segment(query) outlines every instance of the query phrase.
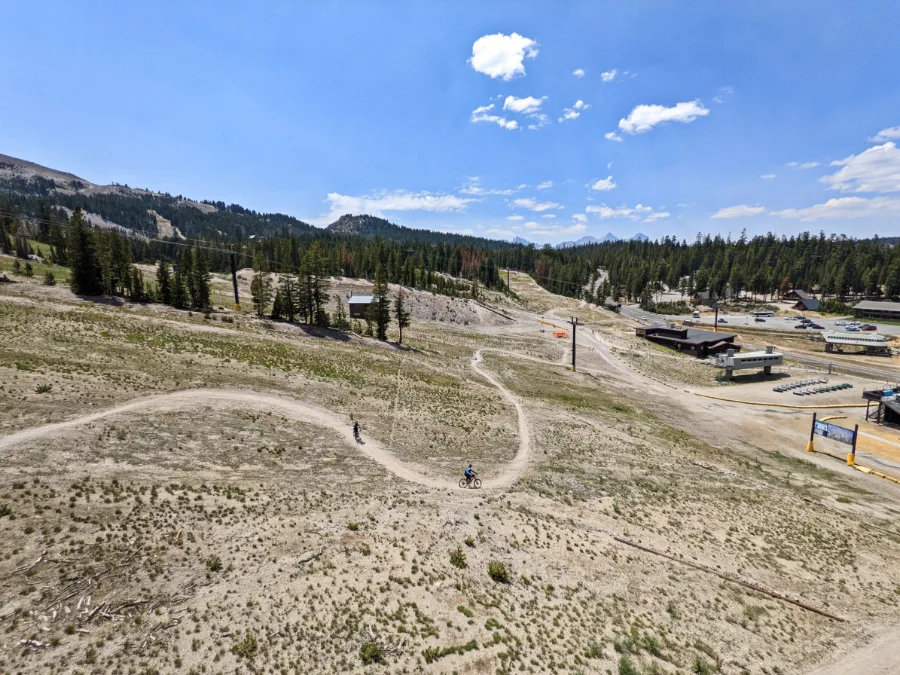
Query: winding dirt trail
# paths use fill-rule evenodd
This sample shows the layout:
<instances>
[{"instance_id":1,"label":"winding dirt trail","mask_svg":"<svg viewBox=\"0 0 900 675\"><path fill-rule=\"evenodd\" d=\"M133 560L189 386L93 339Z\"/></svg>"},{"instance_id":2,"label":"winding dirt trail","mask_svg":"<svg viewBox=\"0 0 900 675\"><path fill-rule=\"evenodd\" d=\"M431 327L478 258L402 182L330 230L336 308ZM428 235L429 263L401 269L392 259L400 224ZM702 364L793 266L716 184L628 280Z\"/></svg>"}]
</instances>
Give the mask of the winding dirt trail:
<instances>
[{"instance_id":1,"label":"winding dirt trail","mask_svg":"<svg viewBox=\"0 0 900 675\"><path fill-rule=\"evenodd\" d=\"M62 422L49 424L0 437L0 450L56 434L106 418L134 412L177 413L191 407L212 406L220 409L229 408L253 409L276 413L286 418L330 429L348 444L398 477L417 484L433 488L446 488L454 485L446 479L431 475L422 467L405 463L374 439L362 434L362 444L355 441L350 420L327 409L273 394L231 389L192 389L137 399L115 407ZM501 474L483 481L485 488L500 488L509 486L517 480L526 467L530 452L530 437L527 419L522 405L505 386L480 366L483 359L480 349L471 364L474 371L496 388L516 410L520 441L517 453ZM514 357L532 359L512 352L502 352Z\"/></svg>"}]
</instances>

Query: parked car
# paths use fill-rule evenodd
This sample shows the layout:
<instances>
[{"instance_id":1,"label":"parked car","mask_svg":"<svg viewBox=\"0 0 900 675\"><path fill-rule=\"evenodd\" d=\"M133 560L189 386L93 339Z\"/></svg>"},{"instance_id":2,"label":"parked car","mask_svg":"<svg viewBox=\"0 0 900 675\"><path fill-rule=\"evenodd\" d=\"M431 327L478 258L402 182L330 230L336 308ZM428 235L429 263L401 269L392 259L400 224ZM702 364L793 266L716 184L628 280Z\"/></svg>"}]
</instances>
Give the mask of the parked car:
<instances>
[{"instance_id":1,"label":"parked car","mask_svg":"<svg viewBox=\"0 0 900 675\"><path fill-rule=\"evenodd\" d=\"M875 331L877 330L877 326L869 324L865 324L861 326L860 325L860 330L865 331Z\"/></svg>"},{"instance_id":2,"label":"parked car","mask_svg":"<svg viewBox=\"0 0 900 675\"><path fill-rule=\"evenodd\" d=\"M797 323L799 324L795 324L794 328L797 329L807 329L807 325L802 323Z\"/></svg>"},{"instance_id":3,"label":"parked car","mask_svg":"<svg viewBox=\"0 0 900 675\"><path fill-rule=\"evenodd\" d=\"M766 322L766 320L764 318L760 317L755 317L754 321L757 322Z\"/></svg>"},{"instance_id":4,"label":"parked car","mask_svg":"<svg viewBox=\"0 0 900 675\"><path fill-rule=\"evenodd\" d=\"M836 321L835 324L837 326L843 326L847 325L847 322L845 321Z\"/></svg>"},{"instance_id":5,"label":"parked car","mask_svg":"<svg viewBox=\"0 0 900 675\"><path fill-rule=\"evenodd\" d=\"M641 319L642 321L646 321L649 319L646 316L642 316Z\"/></svg>"},{"instance_id":6,"label":"parked car","mask_svg":"<svg viewBox=\"0 0 900 675\"><path fill-rule=\"evenodd\" d=\"M855 326L848 325L843 329L847 332L859 332L860 328L857 326Z\"/></svg>"},{"instance_id":7,"label":"parked car","mask_svg":"<svg viewBox=\"0 0 900 675\"><path fill-rule=\"evenodd\" d=\"M846 323L849 326L857 326L857 327L861 325L860 322L856 321L850 321Z\"/></svg>"},{"instance_id":8,"label":"parked car","mask_svg":"<svg viewBox=\"0 0 900 675\"><path fill-rule=\"evenodd\" d=\"M806 324L808 328L820 330L824 330L824 326L821 325L813 322L809 322L811 323Z\"/></svg>"},{"instance_id":9,"label":"parked car","mask_svg":"<svg viewBox=\"0 0 900 675\"><path fill-rule=\"evenodd\" d=\"M718 321L718 323L728 323L726 319L722 318L721 317Z\"/></svg>"}]
</instances>

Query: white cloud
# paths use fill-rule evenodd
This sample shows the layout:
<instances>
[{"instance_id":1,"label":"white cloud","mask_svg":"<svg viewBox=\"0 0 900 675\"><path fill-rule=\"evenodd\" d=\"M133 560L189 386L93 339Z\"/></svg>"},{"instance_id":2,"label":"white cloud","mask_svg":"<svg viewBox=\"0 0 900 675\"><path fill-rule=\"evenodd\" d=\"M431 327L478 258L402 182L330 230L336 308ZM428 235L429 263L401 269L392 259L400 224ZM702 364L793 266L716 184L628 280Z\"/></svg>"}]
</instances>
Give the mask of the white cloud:
<instances>
[{"instance_id":1,"label":"white cloud","mask_svg":"<svg viewBox=\"0 0 900 675\"><path fill-rule=\"evenodd\" d=\"M617 185L614 181L611 175L604 179L598 179L589 185L592 190L603 191L611 191L617 187Z\"/></svg>"},{"instance_id":2,"label":"white cloud","mask_svg":"<svg viewBox=\"0 0 900 675\"><path fill-rule=\"evenodd\" d=\"M537 236L546 236L571 235L583 233L587 229L585 225L578 223L565 226L560 226L556 227L533 230L532 229L531 234Z\"/></svg>"},{"instance_id":3,"label":"white cloud","mask_svg":"<svg viewBox=\"0 0 900 675\"><path fill-rule=\"evenodd\" d=\"M543 214L541 217L545 219L555 219L557 215L553 214Z\"/></svg>"},{"instance_id":4,"label":"white cloud","mask_svg":"<svg viewBox=\"0 0 900 675\"><path fill-rule=\"evenodd\" d=\"M485 188L481 186L479 177L470 177L467 184L458 190L461 194L482 196L491 195L510 195L515 193L516 189L505 189Z\"/></svg>"},{"instance_id":5,"label":"white cloud","mask_svg":"<svg viewBox=\"0 0 900 675\"><path fill-rule=\"evenodd\" d=\"M601 78L603 82L611 82L616 78L617 74L617 69L614 68L608 71L601 73Z\"/></svg>"},{"instance_id":6,"label":"white cloud","mask_svg":"<svg viewBox=\"0 0 900 675\"><path fill-rule=\"evenodd\" d=\"M374 195L353 196L331 193L326 196L330 206L329 222L344 214L366 214L382 216L385 212L404 211L451 212L464 210L474 199L448 194L434 194L427 192L415 193L399 190L390 192L383 191Z\"/></svg>"},{"instance_id":7,"label":"white cloud","mask_svg":"<svg viewBox=\"0 0 900 675\"><path fill-rule=\"evenodd\" d=\"M841 219L845 220L866 219L873 219L889 217L894 218L900 217L900 199L889 197L876 197L871 199L858 197L843 197L831 199L822 204L800 209L787 209L773 214L786 218L794 218L804 221L811 221L825 219Z\"/></svg>"},{"instance_id":8,"label":"white cloud","mask_svg":"<svg viewBox=\"0 0 900 675\"><path fill-rule=\"evenodd\" d=\"M831 189L843 192L900 192L900 151L893 142L887 142L882 145L874 146L857 155L852 155L844 159L831 162L831 166L841 167L836 173L822 177L820 181L830 186Z\"/></svg>"},{"instance_id":9,"label":"white cloud","mask_svg":"<svg viewBox=\"0 0 900 675\"><path fill-rule=\"evenodd\" d=\"M769 180L773 179L777 177L777 174L764 174L760 176L760 178L765 180Z\"/></svg>"},{"instance_id":10,"label":"white cloud","mask_svg":"<svg viewBox=\"0 0 900 675\"><path fill-rule=\"evenodd\" d=\"M472 55L467 62L476 71L487 75L493 79L498 78L508 81L519 75L525 75L524 59L534 59L538 54L537 42L516 33L509 35L499 33L481 37L473 43Z\"/></svg>"},{"instance_id":11,"label":"white cloud","mask_svg":"<svg viewBox=\"0 0 900 675\"><path fill-rule=\"evenodd\" d=\"M512 203L515 208L525 208L537 212L541 212L556 209L564 208L561 204L554 202L538 202L533 198L520 198L513 201Z\"/></svg>"},{"instance_id":12,"label":"white cloud","mask_svg":"<svg viewBox=\"0 0 900 675\"><path fill-rule=\"evenodd\" d=\"M568 120L572 120L578 118L582 111L589 109L591 106L579 99L573 104L572 108L564 108L563 114L558 120L560 123Z\"/></svg>"},{"instance_id":13,"label":"white cloud","mask_svg":"<svg viewBox=\"0 0 900 675\"><path fill-rule=\"evenodd\" d=\"M655 212L652 207L638 204L633 207L623 205L616 207L610 207L604 203L597 206L591 204L585 208L586 212L599 214L600 218L605 220L610 219L627 218L635 221L640 220L644 220L644 222L651 222L657 218L668 217L668 212Z\"/></svg>"},{"instance_id":14,"label":"white cloud","mask_svg":"<svg viewBox=\"0 0 900 675\"><path fill-rule=\"evenodd\" d=\"M715 103L722 104L727 96L730 96L734 94L734 88L731 86L720 87L718 95L713 98Z\"/></svg>"},{"instance_id":15,"label":"white cloud","mask_svg":"<svg viewBox=\"0 0 900 675\"><path fill-rule=\"evenodd\" d=\"M541 224L537 222L533 221L529 221L523 224L526 229L532 230L541 227Z\"/></svg>"},{"instance_id":16,"label":"white cloud","mask_svg":"<svg viewBox=\"0 0 900 675\"><path fill-rule=\"evenodd\" d=\"M580 222L586 222L588 217L584 214L578 213L573 215L573 219L574 219Z\"/></svg>"},{"instance_id":17,"label":"white cloud","mask_svg":"<svg viewBox=\"0 0 900 675\"><path fill-rule=\"evenodd\" d=\"M516 215L512 215L507 217L506 219L512 221L519 221L524 220L524 216L517 214Z\"/></svg>"},{"instance_id":18,"label":"white cloud","mask_svg":"<svg viewBox=\"0 0 900 675\"><path fill-rule=\"evenodd\" d=\"M490 104L485 106L481 106L472 111L471 121L475 123L487 122L491 123L495 123L508 130L517 130L520 124L515 120L509 120L500 116L487 113L494 108L494 104Z\"/></svg>"},{"instance_id":19,"label":"white cloud","mask_svg":"<svg viewBox=\"0 0 900 675\"><path fill-rule=\"evenodd\" d=\"M739 205L728 207L721 209L711 216L712 219L727 219L764 214L766 211L764 207L758 206Z\"/></svg>"},{"instance_id":20,"label":"white cloud","mask_svg":"<svg viewBox=\"0 0 900 675\"><path fill-rule=\"evenodd\" d=\"M551 187L552 187L553 183L551 180L547 180L540 183L535 187L539 190L547 189Z\"/></svg>"},{"instance_id":21,"label":"white cloud","mask_svg":"<svg viewBox=\"0 0 900 675\"><path fill-rule=\"evenodd\" d=\"M883 142L893 140L900 140L900 126L883 129L874 136L868 140L875 142Z\"/></svg>"},{"instance_id":22,"label":"white cloud","mask_svg":"<svg viewBox=\"0 0 900 675\"><path fill-rule=\"evenodd\" d=\"M788 163L785 165L792 168L807 169L813 168L819 166L819 162L810 161L810 162L801 163L794 161Z\"/></svg>"},{"instance_id":23,"label":"white cloud","mask_svg":"<svg viewBox=\"0 0 900 675\"><path fill-rule=\"evenodd\" d=\"M548 98L546 97L536 98L531 96L520 98L513 96L507 96L503 105L503 110L508 110L512 112L524 114L530 114L539 112L543 102Z\"/></svg>"},{"instance_id":24,"label":"white cloud","mask_svg":"<svg viewBox=\"0 0 900 675\"><path fill-rule=\"evenodd\" d=\"M573 75L578 78L582 78L585 74L584 70L580 68L578 68L572 72Z\"/></svg>"},{"instance_id":25,"label":"white cloud","mask_svg":"<svg viewBox=\"0 0 900 675\"><path fill-rule=\"evenodd\" d=\"M619 129L628 134L638 134L647 132L657 125L671 122L690 123L698 118L709 114L709 110L704 107L700 100L676 103L676 105L668 108L660 105L638 105L631 112L628 117L619 121Z\"/></svg>"},{"instance_id":26,"label":"white cloud","mask_svg":"<svg viewBox=\"0 0 900 675\"><path fill-rule=\"evenodd\" d=\"M604 135L605 139L616 142L621 142L623 141L622 137L617 134L618 133L614 132L609 132Z\"/></svg>"}]
</instances>

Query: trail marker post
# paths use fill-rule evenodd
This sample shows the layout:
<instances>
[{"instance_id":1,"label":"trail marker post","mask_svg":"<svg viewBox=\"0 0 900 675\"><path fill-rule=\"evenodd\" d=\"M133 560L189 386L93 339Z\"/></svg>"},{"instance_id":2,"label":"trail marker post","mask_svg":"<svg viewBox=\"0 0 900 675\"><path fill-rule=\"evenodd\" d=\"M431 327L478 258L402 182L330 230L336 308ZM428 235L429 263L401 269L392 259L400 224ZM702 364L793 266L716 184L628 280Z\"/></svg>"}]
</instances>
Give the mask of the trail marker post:
<instances>
[{"instance_id":1,"label":"trail marker post","mask_svg":"<svg viewBox=\"0 0 900 675\"><path fill-rule=\"evenodd\" d=\"M814 442L815 428L817 415L814 411L813 415L809 441L806 448L807 452L814 452Z\"/></svg>"},{"instance_id":2,"label":"trail marker post","mask_svg":"<svg viewBox=\"0 0 900 675\"><path fill-rule=\"evenodd\" d=\"M856 423L854 430L852 443L851 448L851 452L847 456L847 464L850 466L855 466L855 457L857 444L858 432L859 425Z\"/></svg>"}]
</instances>

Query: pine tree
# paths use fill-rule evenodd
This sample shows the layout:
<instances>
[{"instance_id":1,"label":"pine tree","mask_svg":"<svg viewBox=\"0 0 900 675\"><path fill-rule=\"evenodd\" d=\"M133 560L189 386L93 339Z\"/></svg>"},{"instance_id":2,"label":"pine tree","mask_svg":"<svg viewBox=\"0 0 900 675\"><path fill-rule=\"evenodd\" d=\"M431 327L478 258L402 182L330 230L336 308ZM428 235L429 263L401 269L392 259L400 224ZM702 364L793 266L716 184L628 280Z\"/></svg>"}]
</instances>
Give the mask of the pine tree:
<instances>
[{"instance_id":1,"label":"pine tree","mask_svg":"<svg viewBox=\"0 0 900 675\"><path fill-rule=\"evenodd\" d=\"M190 285L192 296L192 304L196 309L205 311L210 305L210 274L208 262L205 253L198 246L193 249L191 279Z\"/></svg>"},{"instance_id":2,"label":"pine tree","mask_svg":"<svg viewBox=\"0 0 900 675\"><path fill-rule=\"evenodd\" d=\"M399 329L399 344L402 344L403 334L403 328L410 326L410 313L404 308L403 293L402 286L398 292L395 302L395 317L397 321Z\"/></svg>"},{"instance_id":3,"label":"pine tree","mask_svg":"<svg viewBox=\"0 0 900 675\"><path fill-rule=\"evenodd\" d=\"M293 322L299 312L300 302L299 286L291 268L292 267L289 256L286 254L283 259L282 266L283 271L279 280L279 286L276 296L275 304L279 306L279 312L282 318L286 318L289 322Z\"/></svg>"},{"instance_id":4,"label":"pine tree","mask_svg":"<svg viewBox=\"0 0 900 675\"><path fill-rule=\"evenodd\" d=\"M176 269L172 282L172 298L171 303L174 308L183 309L188 305L189 297L184 277L180 269Z\"/></svg>"},{"instance_id":5,"label":"pine tree","mask_svg":"<svg viewBox=\"0 0 900 675\"><path fill-rule=\"evenodd\" d=\"M376 270L375 283L373 290L373 301L369 306L367 313L367 318L375 327L375 335L378 339L383 341L387 339L387 330L390 320L390 314L389 291L382 266L379 264Z\"/></svg>"},{"instance_id":6,"label":"pine tree","mask_svg":"<svg viewBox=\"0 0 900 675\"><path fill-rule=\"evenodd\" d=\"M84 219L82 211L78 207L70 220L68 242L68 255L71 269L70 286L74 293L84 295L101 295L103 290L93 234L90 227Z\"/></svg>"},{"instance_id":7,"label":"pine tree","mask_svg":"<svg viewBox=\"0 0 900 675\"><path fill-rule=\"evenodd\" d=\"M334 314L334 327L339 330L347 330L349 327L349 323L343 301L340 295L335 295L336 308Z\"/></svg>"},{"instance_id":8,"label":"pine tree","mask_svg":"<svg viewBox=\"0 0 900 675\"><path fill-rule=\"evenodd\" d=\"M160 260L156 272L157 286L159 301L164 304L168 305L172 305L172 281L170 269L168 264L165 260Z\"/></svg>"},{"instance_id":9,"label":"pine tree","mask_svg":"<svg viewBox=\"0 0 900 675\"><path fill-rule=\"evenodd\" d=\"M133 266L131 267L130 282L130 296L133 301L142 302L146 300L145 288L143 281L143 277L140 271L137 267Z\"/></svg>"},{"instance_id":10,"label":"pine tree","mask_svg":"<svg viewBox=\"0 0 900 675\"><path fill-rule=\"evenodd\" d=\"M284 315L283 311L284 307L284 299L279 289L276 289L272 303L272 309L270 313L270 318L277 321L283 319Z\"/></svg>"}]
</instances>

